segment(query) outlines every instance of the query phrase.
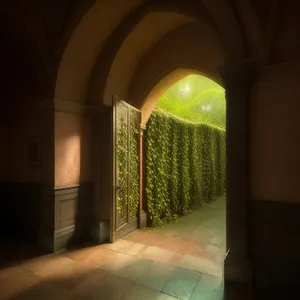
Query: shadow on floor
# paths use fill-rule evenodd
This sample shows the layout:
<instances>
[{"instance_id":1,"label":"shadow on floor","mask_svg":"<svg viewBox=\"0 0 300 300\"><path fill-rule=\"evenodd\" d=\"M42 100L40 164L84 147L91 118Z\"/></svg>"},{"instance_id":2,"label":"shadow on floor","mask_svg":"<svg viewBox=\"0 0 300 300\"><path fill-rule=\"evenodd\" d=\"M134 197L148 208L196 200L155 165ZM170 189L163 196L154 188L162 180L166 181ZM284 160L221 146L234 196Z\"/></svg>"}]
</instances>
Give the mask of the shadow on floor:
<instances>
[{"instance_id":1,"label":"shadow on floor","mask_svg":"<svg viewBox=\"0 0 300 300\"><path fill-rule=\"evenodd\" d=\"M53 255L46 255L23 261L0 270L0 300L7 300L44 299L42 300L80 299L141 300L157 300L179 299L200 300L200 296L210 300L222 300L221 287L219 278L190 270L115 251L108 248L104 245L85 248Z\"/></svg>"},{"instance_id":2,"label":"shadow on floor","mask_svg":"<svg viewBox=\"0 0 300 300\"><path fill-rule=\"evenodd\" d=\"M202 299L213 300L221 300L223 292L221 270L225 236L224 232L225 202L224 197L211 203L185 217L181 218L179 223L151 233L139 233L127 240L122 239L113 244L94 246L80 247L57 254L46 254L24 243L20 245L12 243L5 248L2 260L8 260L0 272L0 300L6 300L11 299L15 300L34 299L52 300L67 299L88 299L135 300L156 300L179 299L198 300Z\"/></svg>"},{"instance_id":3,"label":"shadow on floor","mask_svg":"<svg viewBox=\"0 0 300 300\"><path fill-rule=\"evenodd\" d=\"M49 253L42 249L35 246L30 245L30 244L19 239L14 239L4 238L6 239L1 239L0 244L0 269L6 268L7 266L19 264L21 262L30 259L43 256Z\"/></svg>"}]
</instances>

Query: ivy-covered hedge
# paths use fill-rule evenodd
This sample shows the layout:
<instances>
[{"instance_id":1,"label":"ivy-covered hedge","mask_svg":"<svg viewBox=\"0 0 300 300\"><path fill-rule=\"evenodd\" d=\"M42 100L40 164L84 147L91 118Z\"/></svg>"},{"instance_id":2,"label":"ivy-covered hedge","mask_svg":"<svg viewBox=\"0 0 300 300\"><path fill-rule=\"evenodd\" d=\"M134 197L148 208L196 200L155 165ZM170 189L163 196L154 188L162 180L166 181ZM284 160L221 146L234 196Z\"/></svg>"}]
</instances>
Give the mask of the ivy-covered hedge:
<instances>
[{"instance_id":1,"label":"ivy-covered hedge","mask_svg":"<svg viewBox=\"0 0 300 300\"><path fill-rule=\"evenodd\" d=\"M146 208L151 221L154 227L162 226L167 223L172 223L176 221L180 215L185 215L200 206L224 194L226 182L226 151L225 130L205 124L188 122L158 109L156 109L152 114L147 124L145 135L146 179Z\"/></svg>"}]
</instances>

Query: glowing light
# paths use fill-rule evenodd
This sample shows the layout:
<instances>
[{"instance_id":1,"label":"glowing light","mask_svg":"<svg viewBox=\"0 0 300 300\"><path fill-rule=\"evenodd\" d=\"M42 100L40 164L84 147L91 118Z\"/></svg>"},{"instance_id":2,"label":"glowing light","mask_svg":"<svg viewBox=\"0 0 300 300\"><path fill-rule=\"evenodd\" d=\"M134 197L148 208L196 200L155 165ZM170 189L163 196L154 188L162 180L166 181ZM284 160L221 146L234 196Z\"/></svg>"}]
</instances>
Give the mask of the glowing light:
<instances>
[{"instance_id":1,"label":"glowing light","mask_svg":"<svg viewBox=\"0 0 300 300\"><path fill-rule=\"evenodd\" d=\"M201 107L203 111L207 111L207 112L211 110L211 108L212 108L210 104L208 105L202 105Z\"/></svg>"},{"instance_id":2,"label":"glowing light","mask_svg":"<svg viewBox=\"0 0 300 300\"><path fill-rule=\"evenodd\" d=\"M185 87L181 87L179 91L184 94L184 93L188 93L190 90L190 88L188 84L187 83Z\"/></svg>"}]
</instances>

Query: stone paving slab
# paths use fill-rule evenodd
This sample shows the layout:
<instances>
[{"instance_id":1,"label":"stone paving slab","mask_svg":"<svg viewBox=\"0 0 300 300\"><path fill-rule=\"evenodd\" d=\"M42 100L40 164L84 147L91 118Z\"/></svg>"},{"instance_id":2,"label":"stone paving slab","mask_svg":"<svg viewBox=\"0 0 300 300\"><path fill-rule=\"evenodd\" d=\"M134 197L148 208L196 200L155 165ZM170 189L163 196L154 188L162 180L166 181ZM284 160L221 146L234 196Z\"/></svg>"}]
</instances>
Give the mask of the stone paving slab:
<instances>
[{"instance_id":1,"label":"stone paving slab","mask_svg":"<svg viewBox=\"0 0 300 300\"><path fill-rule=\"evenodd\" d=\"M140 300L144 299L159 300L167 300L178 299L166 294L160 293L156 291L139 285L135 285L133 289L127 294L123 300Z\"/></svg>"},{"instance_id":2,"label":"stone paving slab","mask_svg":"<svg viewBox=\"0 0 300 300\"><path fill-rule=\"evenodd\" d=\"M0 271L0 300L31 300L35 299L50 300L98 300L102 299L119 300L170 300L174 299L189 300L222 300L222 287L223 251L225 247L225 235L222 228L222 216L221 211L224 207L224 200L220 199L212 204L204 207L190 215L183 218L182 223L172 225L154 232L141 232L126 239L122 239L113 244L88 247L53 255L31 254L32 248L21 245L29 259L23 261L19 258L10 264L2 264ZM200 226L196 221L201 216Z\"/></svg>"},{"instance_id":3,"label":"stone paving slab","mask_svg":"<svg viewBox=\"0 0 300 300\"><path fill-rule=\"evenodd\" d=\"M169 281L162 291L164 293L175 297L179 299L185 300L189 300L193 293L195 288L199 281L202 275L203 274L199 273L188 270L182 268L176 267L175 271L174 272L170 277Z\"/></svg>"},{"instance_id":4,"label":"stone paving slab","mask_svg":"<svg viewBox=\"0 0 300 300\"><path fill-rule=\"evenodd\" d=\"M224 196L217 200L209 203L188 215L180 218L178 224L170 224L164 228L158 228L154 230L140 231L127 237L127 241L131 241L137 243L173 251L181 254L185 254L212 259L216 256L225 256L226 249L225 240L225 232L226 234L225 223L226 214L225 205L226 200Z\"/></svg>"},{"instance_id":5,"label":"stone paving slab","mask_svg":"<svg viewBox=\"0 0 300 300\"><path fill-rule=\"evenodd\" d=\"M196 287L195 288L190 300L218 300L222 299L223 290L222 287L222 282L221 278L212 276L205 274L203 274Z\"/></svg>"},{"instance_id":6,"label":"stone paving slab","mask_svg":"<svg viewBox=\"0 0 300 300\"><path fill-rule=\"evenodd\" d=\"M142 274L137 278L136 283L143 286L150 288L159 292L161 292L165 286L166 286L175 270L175 268L176 267L157 262L154 262L147 271Z\"/></svg>"}]
</instances>

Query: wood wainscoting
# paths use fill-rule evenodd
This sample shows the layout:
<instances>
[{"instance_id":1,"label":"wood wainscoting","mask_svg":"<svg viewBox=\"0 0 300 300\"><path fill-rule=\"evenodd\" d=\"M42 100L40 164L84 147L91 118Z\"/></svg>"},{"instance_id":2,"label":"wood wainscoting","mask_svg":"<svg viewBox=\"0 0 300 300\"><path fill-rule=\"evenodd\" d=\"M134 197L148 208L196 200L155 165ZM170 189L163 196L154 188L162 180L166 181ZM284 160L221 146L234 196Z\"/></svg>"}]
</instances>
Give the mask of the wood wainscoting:
<instances>
[{"instance_id":1,"label":"wood wainscoting","mask_svg":"<svg viewBox=\"0 0 300 300\"><path fill-rule=\"evenodd\" d=\"M89 239L88 231L92 217L92 211L93 199L92 184L79 184L81 185L63 187L49 188L45 188L43 191L42 208L42 219L40 233L40 244L48 250L52 252L56 252L73 246L78 243Z\"/></svg>"}]
</instances>

